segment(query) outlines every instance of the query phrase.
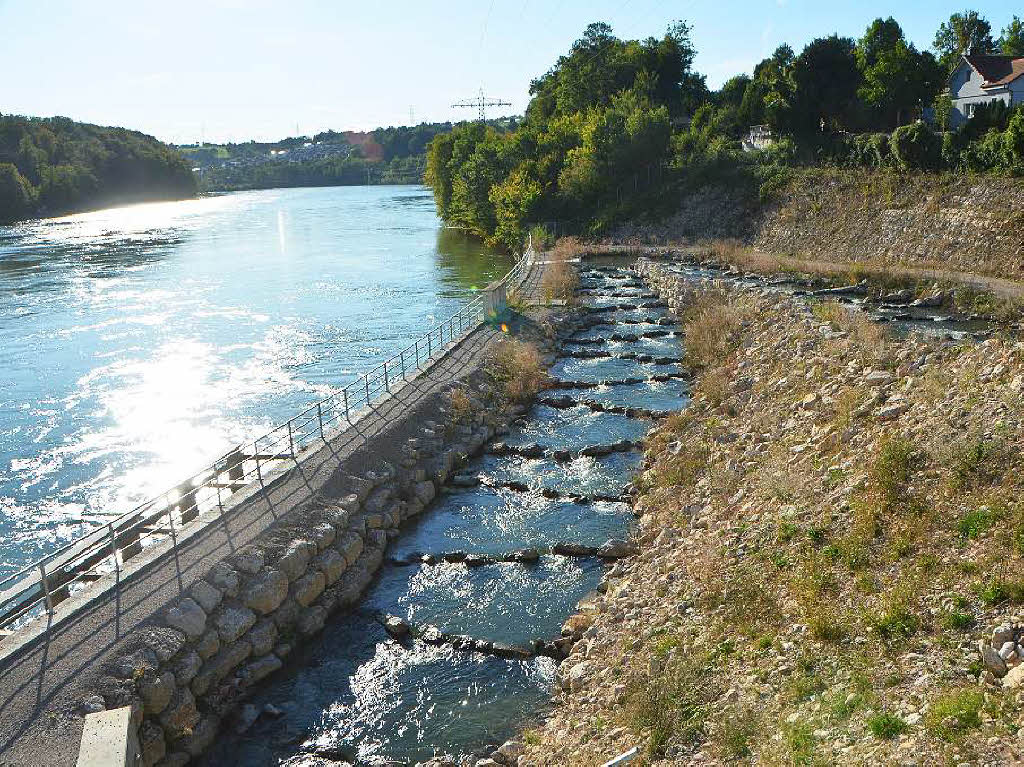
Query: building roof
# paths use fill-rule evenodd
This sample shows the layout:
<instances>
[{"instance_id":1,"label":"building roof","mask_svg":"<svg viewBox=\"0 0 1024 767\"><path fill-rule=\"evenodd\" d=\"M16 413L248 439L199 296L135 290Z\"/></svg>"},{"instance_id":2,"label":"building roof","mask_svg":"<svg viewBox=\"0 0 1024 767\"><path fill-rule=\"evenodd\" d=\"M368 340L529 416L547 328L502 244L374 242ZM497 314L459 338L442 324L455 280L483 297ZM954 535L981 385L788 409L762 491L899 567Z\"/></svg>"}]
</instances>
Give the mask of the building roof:
<instances>
[{"instance_id":1,"label":"building roof","mask_svg":"<svg viewBox=\"0 0 1024 767\"><path fill-rule=\"evenodd\" d=\"M988 88L1006 85L1024 74L1024 57L1017 57L1005 55L985 54L966 54L963 59L986 80L982 87Z\"/></svg>"}]
</instances>

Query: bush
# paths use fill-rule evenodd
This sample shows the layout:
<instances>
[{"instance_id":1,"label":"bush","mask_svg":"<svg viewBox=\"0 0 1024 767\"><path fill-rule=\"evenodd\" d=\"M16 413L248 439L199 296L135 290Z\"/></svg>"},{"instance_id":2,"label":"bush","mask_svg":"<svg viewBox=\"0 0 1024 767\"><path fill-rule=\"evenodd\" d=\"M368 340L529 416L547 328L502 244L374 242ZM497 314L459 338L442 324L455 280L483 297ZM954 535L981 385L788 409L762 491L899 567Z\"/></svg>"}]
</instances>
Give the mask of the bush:
<instances>
[{"instance_id":1,"label":"bush","mask_svg":"<svg viewBox=\"0 0 1024 767\"><path fill-rule=\"evenodd\" d=\"M967 731L981 726L980 712L983 702L983 695L981 691L966 688L947 693L934 702L928 713L926 721L930 730L940 737L950 741L960 740Z\"/></svg>"},{"instance_id":2,"label":"bush","mask_svg":"<svg viewBox=\"0 0 1024 767\"><path fill-rule=\"evenodd\" d=\"M898 716L888 713L883 712L874 714L868 718L867 723L868 729L877 739L890 740L896 738L907 730L908 726L904 720Z\"/></svg>"},{"instance_id":3,"label":"bush","mask_svg":"<svg viewBox=\"0 0 1024 767\"><path fill-rule=\"evenodd\" d=\"M546 376L539 351L530 344L516 340L508 340L502 342L494 352L489 362L487 369L492 380L502 388L505 397L513 402L524 403L532 399L545 384Z\"/></svg>"},{"instance_id":4,"label":"bush","mask_svg":"<svg viewBox=\"0 0 1024 767\"><path fill-rule=\"evenodd\" d=\"M937 135L921 121L895 129L890 139L890 146L893 154L899 166L905 169L930 170L938 168L941 155L941 142Z\"/></svg>"},{"instance_id":5,"label":"bush","mask_svg":"<svg viewBox=\"0 0 1024 767\"><path fill-rule=\"evenodd\" d=\"M636 732L649 734L648 752L652 756L662 756L669 744L692 745L705 741L706 735L706 723L719 692L709 664L698 659L688 657L672 662L663 673L645 680L632 689L627 699L627 713L629 725Z\"/></svg>"},{"instance_id":6,"label":"bush","mask_svg":"<svg viewBox=\"0 0 1024 767\"><path fill-rule=\"evenodd\" d=\"M1014 167L1018 169L1024 169L1024 109L1018 109L1010 121L1006 130L1002 135L1003 149L1006 162L1009 167Z\"/></svg>"}]
</instances>

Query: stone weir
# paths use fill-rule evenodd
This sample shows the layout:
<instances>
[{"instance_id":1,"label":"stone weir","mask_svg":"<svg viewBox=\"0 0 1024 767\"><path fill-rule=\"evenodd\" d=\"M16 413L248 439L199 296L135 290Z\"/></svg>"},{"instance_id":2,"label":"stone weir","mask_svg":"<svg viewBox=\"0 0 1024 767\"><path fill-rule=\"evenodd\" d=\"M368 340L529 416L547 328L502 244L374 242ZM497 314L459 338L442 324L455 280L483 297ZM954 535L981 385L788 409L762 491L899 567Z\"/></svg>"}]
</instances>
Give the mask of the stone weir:
<instances>
[{"instance_id":1,"label":"stone weir","mask_svg":"<svg viewBox=\"0 0 1024 767\"><path fill-rule=\"evenodd\" d=\"M245 699L256 684L285 665L290 655L320 631L331 614L356 604L383 561L389 540L397 535L400 524L424 511L449 476L527 409L524 404L509 404L485 370L484 359L507 336L486 324L472 332L394 396L310 458L319 464L293 469L286 480L304 489L290 496L291 506L274 510L272 486L254 499L269 506L272 525L240 529L223 545L189 563L190 549L181 549L152 562L137 580L158 582L134 594L135 580L122 582L106 596L59 627L45 626L40 638L8 654L0 674L4 689L0 712L6 734L0 737L0 764L75 765L86 714L131 707L131 739L137 734L139 755L116 763L166 766L187 764L215 739L223 717ZM573 311L537 309L509 320L513 332L550 354L554 341L553 326L574 325ZM519 295L527 300L536 296L544 265L532 266ZM458 389L469 398L470 408L454 408L452 392ZM99 630L82 631L90 618L98 620Z\"/></svg>"}]
</instances>

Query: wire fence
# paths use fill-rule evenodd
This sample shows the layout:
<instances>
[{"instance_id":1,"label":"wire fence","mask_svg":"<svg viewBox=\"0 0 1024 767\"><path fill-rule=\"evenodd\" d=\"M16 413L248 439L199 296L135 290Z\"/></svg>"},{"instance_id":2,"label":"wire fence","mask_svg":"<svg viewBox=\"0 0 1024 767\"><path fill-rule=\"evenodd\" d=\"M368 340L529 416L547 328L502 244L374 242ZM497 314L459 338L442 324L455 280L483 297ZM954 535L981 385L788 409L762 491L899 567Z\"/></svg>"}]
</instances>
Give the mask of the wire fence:
<instances>
[{"instance_id":1,"label":"wire fence","mask_svg":"<svg viewBox=\"0 0 1024 767\"><path fill-rule=\"evenodd\" d=\"M487 317L488 303L480 293L456 313L436 325L405 348L333 394L321 400L252 441L237 446L173 488L97 528L0 581L0 631L7 633L53 609L89 584L111 573L119 573L124 564L155 544L170 539L173 551L184 528L209 511L223 512L232 495L246 488L265 490L270 481L295 464L304 452L326 443L331 436L352 426L377 401L391 394L412 375L430 366L439 356L478 327ZM515 297L524 284L533 256L532 239L522 256L499 283L509 297Z\"/></svg>"}]
</instances>

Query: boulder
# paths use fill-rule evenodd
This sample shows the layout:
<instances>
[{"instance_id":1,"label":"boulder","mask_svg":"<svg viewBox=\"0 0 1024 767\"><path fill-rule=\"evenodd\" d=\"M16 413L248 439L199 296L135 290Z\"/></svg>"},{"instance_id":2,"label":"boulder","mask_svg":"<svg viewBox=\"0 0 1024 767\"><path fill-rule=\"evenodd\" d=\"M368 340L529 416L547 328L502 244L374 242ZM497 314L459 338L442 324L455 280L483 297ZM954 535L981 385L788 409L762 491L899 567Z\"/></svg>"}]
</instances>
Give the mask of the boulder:
<instances>
[{"instance_id":1,"label":"boulder","mask_svg":"<svg viewBox=\"0 0 1024 767\"><path fill-rule=\"evenodd\" d=\"M984 666L997 678L1001 678L1007 675L1007 666L1005 661L993 647L987 642L981 641L978 648L980 652Z\"/></svg>"},{"instance_id":2,"label":"boulder","mask_svg":"<svg viewBox=\"0 0 1024 767\"><path fill-rule=\"evenodd\" d=\"M297 626L299 632L305 636L309 636L318 632L323 628L327 615L326 610L320 606L314 606L307 609L300 614Z\"/></svg>"},{"instance_id":3,"label":"boulder","mask_svg":"<svg viewBox=\"0 0 1024 767\"><path fill-rule=\"evenodd\" d=\"M231 598L237 596L240 580L237 572L224 562L212 566L207 576L207 580L222 592L224 596Z\"/></svg>"},{"instance_id":4,"label":"boulder","mask_svg":"<svg viewBox=\"0 0 1024 767\"><path fill-rule=\"evenodd\" d=\"M165 618L167 623L172 627L180 630L190 639L197 639L204 633L206 626L206 614L202 607L190 596L181 600L167 611Z\"/></svg>"},{"instance_id":5,"label":"boulder","mask_svg":"<svg viewBox=\"0 0 1024 767\"><path fill-rule=\"evenodd\" d=\"M309 607L319 595L323 592L326 585L326 579L324 573L319 570L313 570L297 580L296 580L292 588L294 600L303 607Z\"/></svg>"},{"instance_id":6,"label":"boulder","mask_svg":"<svg viewBox=\"0 0 1024 767\"><path fill-rule=\"evenodd\" d=\"M166 754L166 743L162 727L149 720L144 720L139 729L139 742L143 767L151 767L163 759Z\"/></svg>"},{"instance_id":7,"label":"boulder","mask_svg":"<svg viewBox=\"0 0 1024 767\"><path fill-rule=\"evenodd\" d=\"M255 547L244 549L233 556L231 560L236 568L240 571L251 575L256 575L265 564L265 553L261 550Z\"/></svg>"},{"instance_id":8,"label":"boulder","mask_svg":"<svg viewBox=\"0 0 1024 767\"><path fill-rule=\"evenodd\" d=\"M267 654L248 664L244 667L240 675L245 684L250 685L255 684L274 672L280 669L283 665L281 660L276 656L272 654Z\"/></svg>"},{"instance_id":9,"label":"boulder","mask_svg":"<svg viewBox=\"0 0 1024 767\"><path fill-rule=\"evenodd\" d=\"M292 542L278 560L277 565L280 570L284 572L289 581L295 581L304 574L313 555L317 554L315 544L307 540L299 539Z\"/></svg>"},{"instance_id":10,"label":"boulder","mask_svg":"<svg viewBox=\"0 0 1024 767\"><path fill-rule=\"evenodd\" d=\"M289 579L283 571L275 568L263 568L256 577L245 586L241 593L240 598L244 605L262 615L266 615L277 609L288 595Z\"/></svg>"},{"instance_id":11,"label":"boulder","mask_svg":"<svg viewBox=\"0 0 1024 767\"><path fill-rule=\"evenodd\" d=\"M336 582L347 567L346 559L335 549L329 548L319 555L315 562L316 567L323 572L327 585L331 585Z\"/></svg>"},{"instance_id":12,"label":"boulder","mask_svg":"<svg viewBox=\"0 0 1024 767\"><path fill-rule=\"evenodd\" d=\"M200 717L192 694L188 689L180 688L175 690L170 702L157 718L167 734L168 732L173 738L182 735L193 728L199 723Z\"/></svg>"},{"instance_id":13,"label":"boulder","mask_svg":"<svg viewBox=\"0 0 1024 767\"><path fill-rule=\"evenodd\" d=\"M270 619L263 619L256 624L248 633L246 637L252 644L252 651L254 655L261 656L270 652L276 642L278 635L278 630L276 624Z\"/></svg>"},{"instance_id":14,"label":"boulder","mask_svg":"<svg viewBox=\"0 0 1024 767\"><path fill-rule=\"evenodd\" d=\"M144 713L148 715L156 715L162 712L170 702L176 686L176 680L174 674L168 671L158 676L146 676L139 680L138 689L144 705Z\"/></svg>"},{"instance_id":15,"label":"boulder","mask_svg":"<svg viewBox=\"0 0 1024 767\"><path fill-rule=\"evenodd\" d=\"M196 643L195 650L204 661L217 653L220 647L220 640L216 630L211 629L205 633L203 637Z\"/></svg>"},{"instance_id":16,"label":"boulder","mask_svg":"<svg viewBox=\"0 0 1024 767\"><path fill-rule=\"evenodd\" d=\"M237 640L256 623L257 617L253 611L245 607L229 606L221 610L215 617L213 622L223 643L230 644Z\"/></svg>"},{"instance_id":17,"label":"boulder","mask_svg":"<svg viewBox=\"0 0 1024 767\"><path fill-rule=\"evenodd\" d=\"M173 672L177 684L184 685L188 685L200 670L203 660L197 652L193 650L184 654L173 666Z\"/></svg>"},{"instance_id":18,"label":"boulder","mask_svg":"<svg viewBox=\"0 0 1024 767\"><path fill-rule=\"evenodd\" d=\"M212 613L220 603L223 597L221 590L212 585L207 580L199 580L191 586L190 593L192 597L207 614ZM235 588L237 589L237 576Z\"/></svg>"}]
</instances>

